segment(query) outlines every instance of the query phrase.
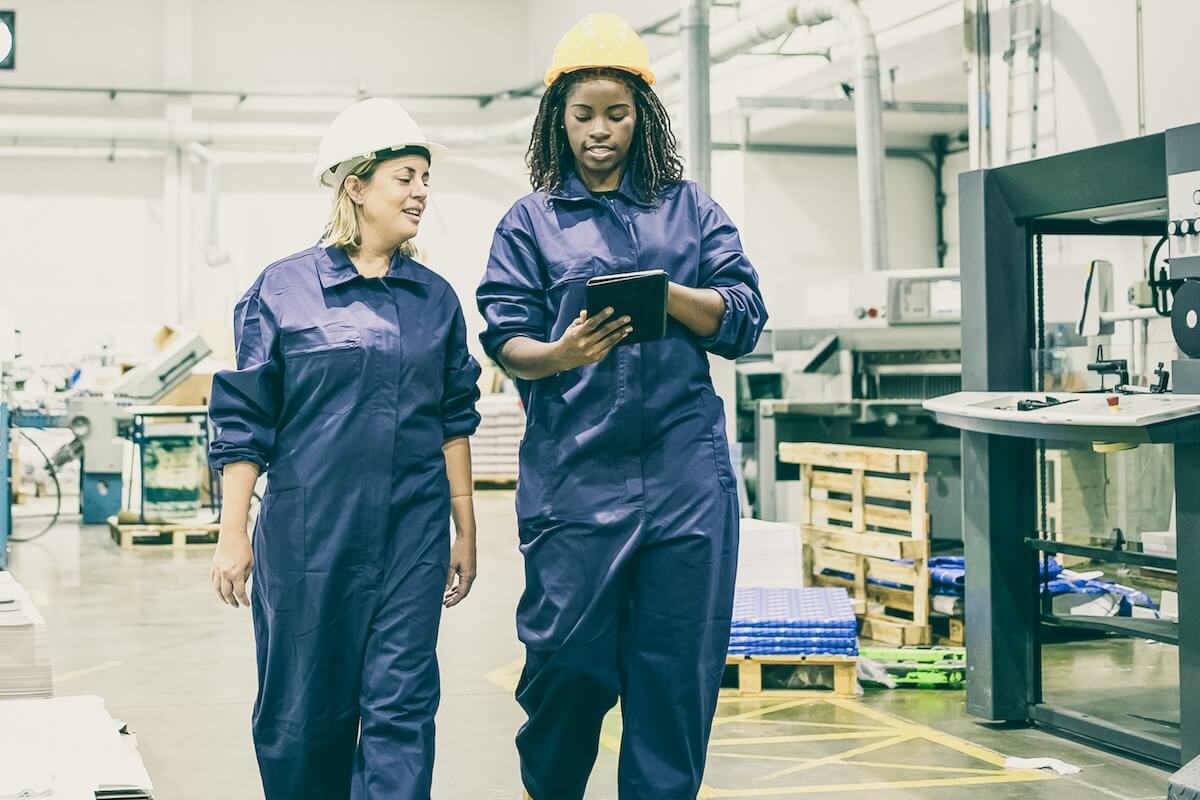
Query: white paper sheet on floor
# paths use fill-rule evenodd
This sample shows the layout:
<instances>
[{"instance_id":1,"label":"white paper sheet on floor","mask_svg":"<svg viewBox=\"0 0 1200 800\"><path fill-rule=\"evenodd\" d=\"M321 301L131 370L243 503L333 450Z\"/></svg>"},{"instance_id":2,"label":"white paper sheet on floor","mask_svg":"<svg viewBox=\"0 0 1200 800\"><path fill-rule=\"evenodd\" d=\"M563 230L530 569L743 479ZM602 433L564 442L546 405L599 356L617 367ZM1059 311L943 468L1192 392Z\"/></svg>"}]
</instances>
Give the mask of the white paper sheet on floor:
<instances>
[{"instance_id":1,"label":"white paper sheet on floor","mask_svg":"<svg viewBox=\"0 0 1200 800\"><path fill-rule=\"evenodd\" d=\"M37 797L58 800L95 800L97 791L103 791L108 796L135 799L152 797L152 782L137 752L135 739L119 732L119 723L110 716L100 698L94 695L35 700L10 700L0 702L0 799Z\"/></svg>"}]
</instances>

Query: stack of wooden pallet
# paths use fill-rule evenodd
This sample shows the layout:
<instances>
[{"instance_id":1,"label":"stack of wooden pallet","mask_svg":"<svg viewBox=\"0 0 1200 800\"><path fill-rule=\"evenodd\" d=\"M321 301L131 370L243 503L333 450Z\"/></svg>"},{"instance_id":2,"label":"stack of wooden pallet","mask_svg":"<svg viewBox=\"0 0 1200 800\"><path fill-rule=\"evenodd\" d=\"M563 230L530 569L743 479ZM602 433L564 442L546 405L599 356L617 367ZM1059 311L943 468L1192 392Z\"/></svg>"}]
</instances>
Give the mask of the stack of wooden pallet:
<instances>
[{"instance_id":1,"label":"stack of wooden pallet","mask_svg":"<svg viewBox=\"0 0 1200 800\"><path fill-rule=\"evenodd\" d=\"M812 586L845 586L852 594L864 637L895 645L919 645L931 643L930 603L928 487L926 481L928 458L926 452L815 443L781 443L780 461L800 465L803 508L801 523L805 546L805 575Z\"/></svg>"}]
</instances>

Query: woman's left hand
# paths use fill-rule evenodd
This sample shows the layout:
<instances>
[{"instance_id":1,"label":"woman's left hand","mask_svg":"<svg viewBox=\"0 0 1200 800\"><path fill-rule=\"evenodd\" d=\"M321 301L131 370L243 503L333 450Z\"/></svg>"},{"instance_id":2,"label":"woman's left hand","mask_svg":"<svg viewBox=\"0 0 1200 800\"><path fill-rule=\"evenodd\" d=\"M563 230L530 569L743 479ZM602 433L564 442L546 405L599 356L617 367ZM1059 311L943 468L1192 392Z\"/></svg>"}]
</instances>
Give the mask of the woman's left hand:
<instances>
[{"instance_id":1,"label":"woman's left hand","mask_svg":"<svg viewBox=\"0 0 1200 800\"><path fill-rule=\"evenodd\" d=\"M476 543L474 534L465 535L460 532L456 537L451 550L451 555L443 604L448 608L455 606L468 595L476 576Z\"/></svg>"}]
</instances>

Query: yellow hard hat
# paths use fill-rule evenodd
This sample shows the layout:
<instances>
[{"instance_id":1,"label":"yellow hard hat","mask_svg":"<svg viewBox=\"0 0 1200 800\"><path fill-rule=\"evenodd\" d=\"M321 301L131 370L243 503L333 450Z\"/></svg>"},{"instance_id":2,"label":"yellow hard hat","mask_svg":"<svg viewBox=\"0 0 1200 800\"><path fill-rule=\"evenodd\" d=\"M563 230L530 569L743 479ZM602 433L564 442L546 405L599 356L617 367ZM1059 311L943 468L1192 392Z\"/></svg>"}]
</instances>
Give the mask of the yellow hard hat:
<instances>
[{"instance_id":1,"label":"yellow hard hat","mask_svg":"<svg viewBox=\"0 0 1200 800\"><path fill-rule=\"evenodd\" d=\"M622 70L639 76L650 85L655 84L655 76L650 68L647 48L636 32L619 16L609 13L593 13L586 16L562 37L555 49L552 64L545 74L545 83L548 87L563 74L587 68L610 68Z\"/></svg>"}]
</instances>

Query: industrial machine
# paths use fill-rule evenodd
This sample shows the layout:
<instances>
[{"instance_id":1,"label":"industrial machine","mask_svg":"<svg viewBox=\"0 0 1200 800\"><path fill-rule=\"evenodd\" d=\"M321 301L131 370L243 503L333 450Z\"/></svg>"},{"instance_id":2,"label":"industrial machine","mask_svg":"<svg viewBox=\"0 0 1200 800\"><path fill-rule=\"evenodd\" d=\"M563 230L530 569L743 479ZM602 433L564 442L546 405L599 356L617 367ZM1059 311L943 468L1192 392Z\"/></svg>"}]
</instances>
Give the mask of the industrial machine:
<instances>
[{"instance_id":1,"label":"industrial machine","mask_svg":"<svg viewBox=\"0 0 1200 800\"><path fill-rule=\"evenodd\" d=\"M967 650L971 653L968 710L987 720L1029 722L1163 765L1178 766L1200 756L1200 612L1200 452L1200 323L1200 124L1044 159L966 173L960 180L963 390L925 403L940 423L962 429ZM1150 270L1149 285L1157 312L1168 315L1181 358L1159 366L1151 380L1133 385L1126 359L1098 358L1089 366L1108 388L1084 392L1052 390L1043 306L1049 284L1043 258L1043 236L1155 236L1169 247L1169 269ZM1145 443L1172 445L1177 540L1174 557L1137 548L1119 535L1087 544L1065 544L1046 535L1045 492L1047 442L1109 453ZM1177 583L1179 613L1093 617L1056 614L1039 563L1054 554L1116 565L1119 575L1145 571ZM1169 670L1149 687L1134 673L1117 686L1104 686L1099 675L1080 680L1068 690L1046 688L1044 649L1065 631L1120 637L1135 644L1146 639L1178 647L1178 688Z\"/></svg>"},{"instance_id":2,"label":"industrial machine","mask_svg":"<svg viewBox=\"0 0 1200 800\"><path fill-rule=\"evenodd\" d=\"M132 436L133 417L129 408L153 405L188 377L194 367L212 352L200 334L176 332L163 348L148 361L124 374L115 385L102 393L80 392L65 393L60 401L55 395L55 406L15 407L0 397L0 471L0 486L8 487L0 520L0 569L7 565L6 541L11 531L11 465L8 457L11 428L67 428L75 435L71 442L48 457L55 470L77 459L81 461L80 494L81 511L84 524L99 524L120 510L123 496L123 471L127 439Z\"/></svg>"},{"instance_id":3,"label":"industrial machine","mask_svg":"<svg viewBox=\"0 0 1200 800\"><path fill-rule=\"evenodd\" d=\"M756 517L773 521L794 517L797 509L789 508L785 481L797 479L795 467L777 462L779 442L808 441L921 449L930 452L931 507L937 537L960 539L959 432L936 423L921 401L960 389L959 283L956 271L937 269L858 274L805 283L800 310L806 326L766 331L754 353L737 362L739 441L753 443L745 470Z\"/></svg>"}]
</instances>

